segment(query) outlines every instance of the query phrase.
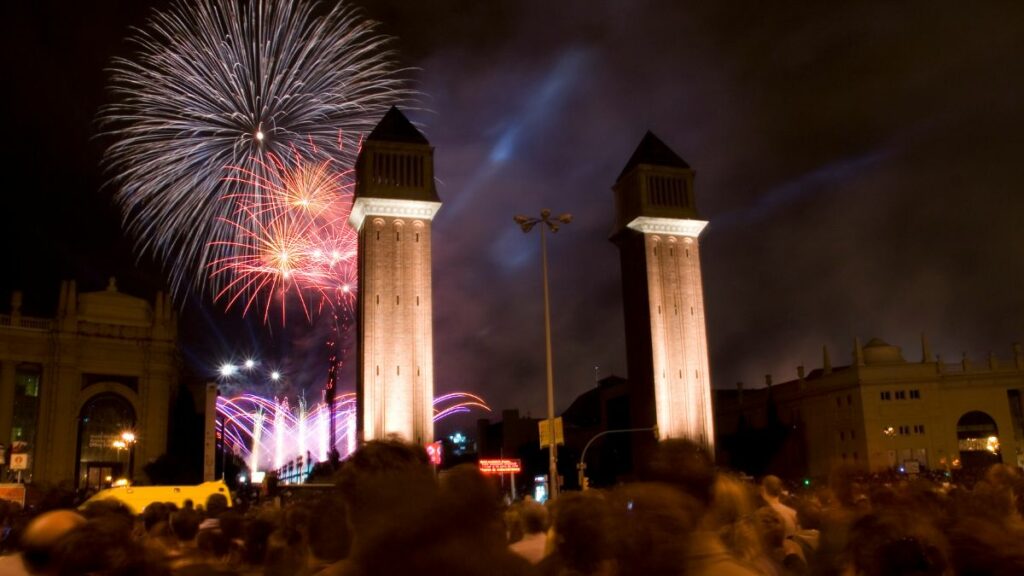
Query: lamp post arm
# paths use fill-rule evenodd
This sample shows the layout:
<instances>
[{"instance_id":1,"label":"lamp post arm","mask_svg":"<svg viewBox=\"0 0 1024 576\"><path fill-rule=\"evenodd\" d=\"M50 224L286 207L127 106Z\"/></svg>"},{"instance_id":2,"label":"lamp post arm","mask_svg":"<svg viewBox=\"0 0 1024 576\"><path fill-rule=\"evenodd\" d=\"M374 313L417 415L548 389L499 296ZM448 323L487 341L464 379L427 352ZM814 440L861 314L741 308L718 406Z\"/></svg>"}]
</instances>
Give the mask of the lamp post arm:
<instances>
[{"instance_id":1,"label":"lamp post arm","mask_svg":"<svg viewBox=\"0 0 1024 576\"><path fill-rule=\"evenodd\" d=\"M585 460L587 452L592 444L599 438L612 434L619 433L652 432L657 430L657 426L654 427L608 430L597 433L587 442L581 454L579 467L580 471L581 485L583 476L584 478L586 465Z\"/></svg>"}]
</instances>

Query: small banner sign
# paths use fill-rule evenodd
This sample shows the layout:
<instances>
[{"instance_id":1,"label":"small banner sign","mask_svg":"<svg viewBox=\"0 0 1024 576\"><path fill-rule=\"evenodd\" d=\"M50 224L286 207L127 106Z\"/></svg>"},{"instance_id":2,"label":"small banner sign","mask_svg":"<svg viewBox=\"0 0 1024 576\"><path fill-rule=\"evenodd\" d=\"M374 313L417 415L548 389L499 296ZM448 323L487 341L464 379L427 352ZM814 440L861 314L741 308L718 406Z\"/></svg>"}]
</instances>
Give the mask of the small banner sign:
<instances>
[{"instance_id":1,"label":"small banner sign","mask_svg":"<svg viewBox=\"0 0 1024 576\"><path fill-rule=\"evenodd\" d=\"M485 474L493 474L516 473L521 472L521 460L517 459L481 459L479 462L480 471Z\"/></svg>"},{"instance_id":2,"label":"small banner sign","mask_svg":"<svg viewBox=\"0 0 1024 576\"><path fill-rule=\"evenodd\" d=\"M12 454L10 457L10 470L27 470L29 466L29 454Z\"/></svg>"}]
</instances>

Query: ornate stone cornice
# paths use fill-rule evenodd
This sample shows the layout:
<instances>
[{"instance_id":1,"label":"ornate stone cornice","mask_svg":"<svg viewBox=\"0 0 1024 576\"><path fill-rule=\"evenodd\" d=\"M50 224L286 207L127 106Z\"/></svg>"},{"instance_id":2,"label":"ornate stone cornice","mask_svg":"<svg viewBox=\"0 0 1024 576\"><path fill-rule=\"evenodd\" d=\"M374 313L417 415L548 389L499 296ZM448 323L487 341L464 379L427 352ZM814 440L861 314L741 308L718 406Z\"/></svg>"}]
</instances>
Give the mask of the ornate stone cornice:
<instances>
[{"instance_id":1,"label":"ornate stone cornice","mask_svg":"<svg viewBox=\"0 0 1024 576\"><path fill-rule=\"evenodd\" d=\"M642 233L653 233L684 236L688 237L697 238L709 222L698 220L640 216L635 218L627 224L627 227Z\"/></svg>"},{"instance_id":2,"label":"ornate stone cornice","mask_svg":"<svg viewBox=\"0 0 1024 576\"><path fill-rule=\"evenodd\" d=\"M355 199L349 219L349 223L357 230L361 229L365 216L379 216L402 217L432 221L435 215L441 206L441 202L384 198L364 197Z\"/></svg>"}]
</instances>

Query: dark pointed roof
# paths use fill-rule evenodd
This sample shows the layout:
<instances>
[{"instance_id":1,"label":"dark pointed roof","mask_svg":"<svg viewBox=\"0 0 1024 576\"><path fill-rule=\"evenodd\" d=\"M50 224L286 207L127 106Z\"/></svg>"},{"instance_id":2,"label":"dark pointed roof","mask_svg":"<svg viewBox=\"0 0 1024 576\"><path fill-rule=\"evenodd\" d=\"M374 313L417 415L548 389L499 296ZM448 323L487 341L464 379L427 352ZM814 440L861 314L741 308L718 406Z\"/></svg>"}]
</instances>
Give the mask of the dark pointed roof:
<instances>
[{"instance_id":1,"label":"dark pointed roof","mask_svg":"<svg viewBox=\"0 0 1024 576\"><path fill-rule=\"evenodd\" d=\"M639 164L690 169L689 165L663 142L650 131L647 131L643 138L617 179L619 180Z\"/></svg>"},{"instance_id":2,"label":"dark pointed roof","mask_svg":"<svg viewBox=\"0 0 1024 576\"><path fill-rule=\"evenodd\" d=\"M396 106L392 106L368 137L366 141L376 141L421 144L430 144L426 138L406 117Z\"/></svg>"}]
</instances>

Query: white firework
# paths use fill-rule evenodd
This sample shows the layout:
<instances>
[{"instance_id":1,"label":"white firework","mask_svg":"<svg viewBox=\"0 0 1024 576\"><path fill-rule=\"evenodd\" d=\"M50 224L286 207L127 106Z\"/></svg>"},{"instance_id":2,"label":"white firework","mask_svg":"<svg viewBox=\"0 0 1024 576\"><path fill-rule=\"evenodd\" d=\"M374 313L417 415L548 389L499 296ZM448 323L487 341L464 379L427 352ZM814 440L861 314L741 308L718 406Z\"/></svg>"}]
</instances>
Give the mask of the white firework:
<instances>
[{"instance_id":1,"label":"white firework","mask_svg":"<svg viewBox=\"0 0 1024 576\"><path fill-rule=\"evenodd\" d=\"M360 140L393 104L409 101L414 96L395 64L389 38L377 33L376 24L348 5L322 6L307 0L202 0L176 3L165 11L155 12L145 27L136 30L131 39L136 51L133 57L113 60L110 83L116 101L100 111L101 134L113 139L104 157L128 231L136 238L138 250L151 252L167 265L175 295L182 298L189 288L206 288L208 264L229 255L230 247L248 241L246 231L230 225L232 204L221 200L233 194L260 194L259 189L239 189L247 183L228 177L233 169L260 175L271 156L284 157L297 154L307 159L327 158L352 167ZM230 279L213 276L214 290Z\"/></svg>"}]
</instances>

